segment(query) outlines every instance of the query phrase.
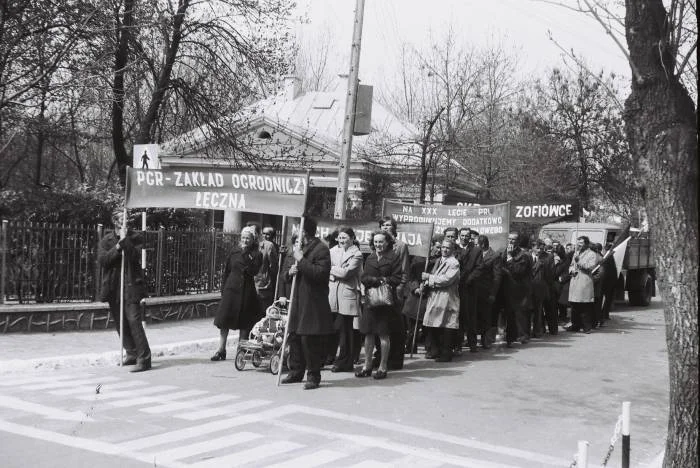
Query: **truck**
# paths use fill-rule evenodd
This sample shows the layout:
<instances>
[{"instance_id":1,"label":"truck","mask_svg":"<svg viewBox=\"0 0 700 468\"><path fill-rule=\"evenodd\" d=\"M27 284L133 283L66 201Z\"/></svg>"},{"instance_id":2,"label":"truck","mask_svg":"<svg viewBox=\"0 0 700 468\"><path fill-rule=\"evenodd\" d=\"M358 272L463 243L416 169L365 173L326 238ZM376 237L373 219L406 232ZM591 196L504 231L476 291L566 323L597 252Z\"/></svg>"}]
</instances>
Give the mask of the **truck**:
<instances>
[{"instance_id":1,"label":"truck","mask_svg":"<svg viewBox=\"0 0 700 468\"><path fill-rule=\"evenodd\" d=\"M549 238L553 241L557 241L562 245L569 243L575 245L578 237L587 236L592 243L599 243L604 246L608 243L616 245L624 241L629 232L630 239L627 244L622 267L617 273L618 277L615 293L615 300L625 301L625 291L629 304L635 306L648 306L652 298L656 296L656 273L652 241L648 234L633 228L627 230L622 225L609 223L569 222L561 222L543 225L539 231L539 239Z\"/></svg>"}]
</instances>

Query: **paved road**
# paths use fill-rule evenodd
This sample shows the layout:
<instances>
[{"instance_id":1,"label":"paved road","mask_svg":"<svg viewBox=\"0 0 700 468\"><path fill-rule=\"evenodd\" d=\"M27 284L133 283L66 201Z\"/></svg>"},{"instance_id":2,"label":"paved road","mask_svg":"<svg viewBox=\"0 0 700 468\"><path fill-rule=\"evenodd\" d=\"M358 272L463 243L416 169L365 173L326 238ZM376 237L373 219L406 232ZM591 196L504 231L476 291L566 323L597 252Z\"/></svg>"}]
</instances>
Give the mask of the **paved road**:
<instances>
[{"instance_id":1,"label":"paved road","mask_svg":"<svg viewBox=\"0 0 700 468\"><path fill-rule=\"evenodd\" d=\"M663 449L668 399L668 378L662 313L657 302L647 310L620 308L609 327L590 335L564 333L511 349L500 348L474 354L467 353L452 363L440 364L417 357L382 382L324 371L322 389L304 392L300 384L276 388L274 376L262 369L235 370L232 360L213 364L206 355L187 354L159 360L152 372L133 374L114 366L2 374L0 381L0 445L4 467L121 466L213 467L236 466L411 466L536 467L569 466L579 438L591 441L590 460L599 464L606 452L623 400L632 401L632 460L635 467L649 462ZM608 466L619 466L619 442Z\"/></svg>"}]
</instances>

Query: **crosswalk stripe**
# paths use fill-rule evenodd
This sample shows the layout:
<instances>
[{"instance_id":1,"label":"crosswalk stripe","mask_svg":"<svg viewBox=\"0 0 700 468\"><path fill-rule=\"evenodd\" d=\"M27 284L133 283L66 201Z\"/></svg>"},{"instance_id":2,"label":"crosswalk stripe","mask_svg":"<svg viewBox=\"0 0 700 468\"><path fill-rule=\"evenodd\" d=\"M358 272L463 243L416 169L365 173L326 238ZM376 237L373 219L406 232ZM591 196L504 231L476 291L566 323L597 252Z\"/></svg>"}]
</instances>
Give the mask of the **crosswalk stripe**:
<instances>
[{"instance_id":1,"label":"crosswalk stripe","mask_svg":"<svg viewBox=\"0 0 700 468\"><path fill-rule=\"evenodd\" d=\"M74 388L54 390L47 393L58 396L64 396L84 394L94 394L97 386L79 386ZM145 381L127 381L129 382L108 383L101 386L101 391L103 392L117 389L121 389L134 387L147 384Z\"/></svg>"},{"instance_id":2,"label":"crosswalk stripe","mask_svg":"<svg viewBox=\"0 0 700 468\"><path fill-rule=\"evenodd\" d=\"M104 393L100 393L100 400L140 396L177 389L178 387L170 385L159 385L161 386L156 386L131 390L127 390ZM88 401L94 400L94 395L89 396L79 396L78 399Z\"/></svg>"},{"instance_id":3,"label":"crosswalk stripe","mask_svg":"<svg viewBox=\"0 0 700 468\"><path fill-rule=\"evenodd\" d=\"M197 390L188 390L177 392L164 394L155 397L151 396L143 396L130 399L109 402L112 406L121 407L125 407L136 406L155 403L159 403L163 401L169 401L196 396L199 396L208 393L207 391Z\"/></svg>"},{"instance_id":4,"label":"crosswalk stripe","mask_svg":"<svg viewBox=\"0 0 700 468\"><path fill-rule=\"evenodd\" d=\"M178 418L188 420L198 420L216 416L222 416L271 404L270 400L261 400L253 399L238 403L186 413L174 415Z\"/></svg>"},{"instance_id":5,"label":"crosswalk stripe","mask_svg":"<svg viewBox=\"0 0 700 468\"><path fill-rule=\"evenodd\" d=\"M249 432L238 432L221 437L187 445L168 450L164 450L153 454L154 463L161 463L185 458L217 450L263 438L263 435Z\"/></svg>"},{"instance_id":6,"label":"crosswalk stripe","mask_svg":"<svg viewBox=\"0 0 700 468\"><path fill-rule=\"evenodd\" d=\"M330 450L320 450L313 453L286 460L280 463L268 466L268 468L288 468L303 467L308 468L320 466L327 463L330 463L344 457L348 456L348 454L342 452Z\"/></svg>"},{"instance_id":7,"label":"crosswalk stripe","mask_svg":"<svg viewBox=\"0 0 700 468\"><path fill-rule=\"evenodd\" d=\"M239 416L232 418L214 421L186 428L123 442L119 445L123 451L136 451L141 450L162 444L172 443L217 432L252 423L257 423L261 421L266 421L296 412L298 410L291 405L286 405L280 407L259 412L255 414Z\"/></svg>"},{"instance_id":8,"label":"crosswalk stripe","mask_svg":"<svg viewBox=\"0 0 700 468\"><path fill-rule=\"evenodd\" d=\"M42 382L69 380L76 378L78 376L72 375L53 375L49 376L48 375L44 376L39 376L28 378L3 379L0 383L0 386L8 387L11 386L17 386L29 384L34 384Z\"/></svg>"},{"instance_id":9,"label":"crosswalk stripe","mask_svg":"<svg viewBox=\"0 0 700 468\"><path fill-rule=\"evenodd\" d=\"M175 402L140 409L142 411L151 414L160 414L173 411L190 409L208 405L214 403L228 402L229 401L238 399L239 397L235 395L215 395L191 401Z\"/></svg>"},{"instance_id":10,"label":"crosswalk stripe","mask_svg":"<svg viewBox=\"0 0 700 468\"><path fill-rule=\"evenodd\" d=\"M261 460L275 455L279 455L304 447L304 445L292 442L284 441L268 444L263 449L257 447L224 456L209 459L190 465L191 468L209 468L232 467L243 466L253 464L260 466Z\"/></svg>"},{"instance_id":11,"label":"crosswalk stripe","mask_svg":"<svg viewBox=\"0 0 700 468\"><path fill-rule=\"evenodd\" d=\"M349 468L387 468L397 466L401 465L396 465L392 463L381 462L373 460L366 460L359 463L351 465Z\"/></svg>"},{"instance_id":12,"label":"crosswalk stripe","mask_svg":"<svg viewBox=\"0 0 700 468\"><path fill-rule=\"evenodd\" d=\"M44 383L40 384L26 385L21 386L22 389L27 390L45 390L66 387L73 387L81 385L99 384L106 382L113 382L119 380L117 377L101 377L99 378L95 378L78 380L74 380Z\"/></svg>"},{"instance_id":13,"label":"crosswalk stripe","mask_svg":"<svg viewBox=\"0 0 700 468\"><path fill-rule=\"evenodd\" d=\"M515 468L515 466L466 457L458 455L453 455L437 450L424 450L414 446L398 442L394 442L390 439L371 437L321 429L283 421L278 419L270 421L270 424L283 428L296 433L305 433L314 434L334 439L344 440L368 447L385 450L406 455L410 455L418 458L422 458L452 465L473 468Z\"/></svg>"},{"instance_id":14,"label":"crosswalk stripe","mask_svg":"<svg viewBox=\"0 0 700 468\"><path fill-rule=\"evenodd\" d=\"M40 415L47 418L71 421L77 421L90 420L86 414L79 411L67 411L52 407L36 403L26 401L10 396L0 395L0 408L3 407L21 411Z\"/></svg>"}]
</instances>

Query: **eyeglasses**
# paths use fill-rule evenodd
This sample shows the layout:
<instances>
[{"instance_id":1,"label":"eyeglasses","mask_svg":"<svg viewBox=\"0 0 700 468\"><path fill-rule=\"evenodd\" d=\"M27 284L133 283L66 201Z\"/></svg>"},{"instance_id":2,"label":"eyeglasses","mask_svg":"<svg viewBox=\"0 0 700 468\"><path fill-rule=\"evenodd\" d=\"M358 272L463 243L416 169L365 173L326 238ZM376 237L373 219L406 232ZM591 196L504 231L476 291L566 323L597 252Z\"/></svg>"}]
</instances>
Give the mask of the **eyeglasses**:
<instances>
[{"instance_id":1,"label":"eyeglasses","mask_svg":"<svg viewBox=\"0 0 700 468\"><path fill-rule=\"evenodd\" d=\"M263 235L271 235L269 236L273 235L273 232L267 231L268 232L263 232Z\"/></svg>"}]
</instances>

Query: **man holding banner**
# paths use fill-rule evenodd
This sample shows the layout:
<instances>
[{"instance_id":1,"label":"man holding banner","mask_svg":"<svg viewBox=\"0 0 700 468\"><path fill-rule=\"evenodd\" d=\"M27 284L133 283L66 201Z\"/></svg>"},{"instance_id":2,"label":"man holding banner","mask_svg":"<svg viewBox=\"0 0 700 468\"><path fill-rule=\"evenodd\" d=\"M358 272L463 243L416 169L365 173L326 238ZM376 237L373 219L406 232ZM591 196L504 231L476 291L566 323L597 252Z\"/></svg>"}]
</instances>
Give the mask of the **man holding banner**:
<instances>
[{"instance_id":1,"label":"man holding banner","mask_svg":"<svg viewBox=\"0 0 700 468\"><path fill-rule=\"evenodd\" d=\"M121 364L126 365L136 365L131 372L141 372L151 368L151 353L148 341L141 321L140 310L140 302L146 295L146 288L140 263L140 254L138 250L143 245L143 238L140 234L131 232L119 227L124 225L123 210L118 210L113 213L114 231L108 231L100 241L98 249L98 261L103 269L103 273L100 299L109 303L110 315L116 324L118 333L122 327L124 347L126 355ZM120 324L122 256L124 260L124 288L123 301L125 322L123 328Z\"/></svg>"},{"instance_id":2,"label":"man holding banner","mask_svg":"<svg viewBox=\"0 0 700 468\"><path fill-rule=\"evenodd\" d=\"M291 293L291 309L295 312L290 315L288 325L290 354L289 359L289 373L281 382L285 384L301 382L306 371L307 380L303 389L315 389L320 386L323 349L325 337L333 333L332 315L328 298L329 294L329 281L331 266L330 251L326 244L316 237L317 222L310 218L304 218L300 242L294 246L293 255L295 262L286 273L289 277L295 277L294 288Z\"/></svg>"}]
</instances>

